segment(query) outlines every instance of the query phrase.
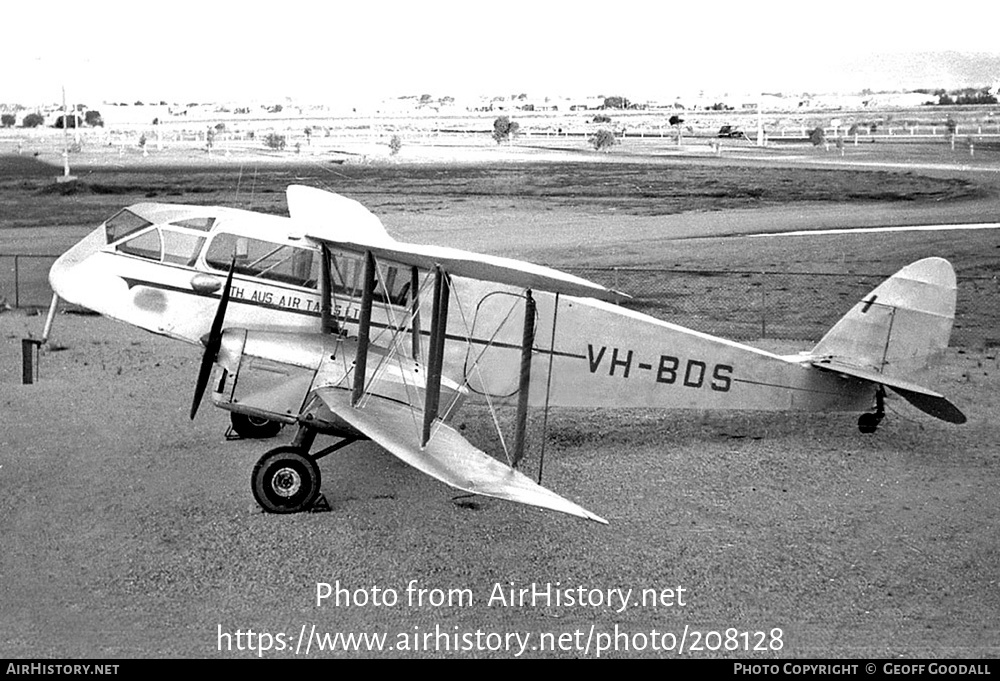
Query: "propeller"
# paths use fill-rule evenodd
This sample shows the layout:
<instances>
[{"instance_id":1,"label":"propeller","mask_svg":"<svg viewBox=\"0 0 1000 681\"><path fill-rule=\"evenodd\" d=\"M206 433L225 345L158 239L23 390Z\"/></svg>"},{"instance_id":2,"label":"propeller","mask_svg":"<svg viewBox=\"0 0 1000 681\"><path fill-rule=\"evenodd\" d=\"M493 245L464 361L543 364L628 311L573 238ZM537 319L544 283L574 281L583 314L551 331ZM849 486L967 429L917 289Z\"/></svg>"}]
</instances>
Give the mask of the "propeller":
<instances>
[{"instance_id":1,"label":"propeller","mask_svg":"<svg viewBox=\"0 0 1000 681\"><path fill-rule=\"evenodd\" d=\"M218 355L222 338L222 328L230 296L232 282L236 261L235 256L232 261L216 312L209 333L201 339L205 345L205 349L200 367L190 414L190 419L194 419L199 407L211 375L212 369Z\"/></svg>"}]
</instances>

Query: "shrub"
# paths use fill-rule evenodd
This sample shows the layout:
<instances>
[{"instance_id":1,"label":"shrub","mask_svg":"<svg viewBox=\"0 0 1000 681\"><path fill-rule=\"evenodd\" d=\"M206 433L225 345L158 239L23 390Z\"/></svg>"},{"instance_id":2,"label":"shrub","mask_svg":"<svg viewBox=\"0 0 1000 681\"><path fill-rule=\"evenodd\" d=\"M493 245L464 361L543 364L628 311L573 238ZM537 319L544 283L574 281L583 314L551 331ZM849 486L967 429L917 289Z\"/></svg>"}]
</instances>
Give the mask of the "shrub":
<instances>
[{"instance_id":1,"label":"shrub","mask_svg":"<svg viewBox=\"0 0 1000 681\"><path fill-rule=\"evenodd\" d=\"M29 128L34 128L44 124L44 117L38 113L32 113L25 116L22 122L22 127Z\"/></svg>"},{"instance_id":2,"label":"shrub","mask_svg":"<svg viewBox=\"0 0 1000 681\"><path fill-rule=\"evenodd\" d=\"M598 151L606 151L616 144L618 143L612 131L607 129L602 128L594 133L589 139L590 144Z\"/></svg>"},{"instance_id":3,"label":"shrub","mask_svg":"<svg viewBox=\"0 0 1000 681\"><path fill-rule=\"evenodd\" d=\"M402 147L402 141L398 135L393 135L388 144L390 150L390 154L394 156L398 154Z\"/></svg>"},{"instance_id":4,"label":"shrub","mask_svg":"<svg viewBox=\"0 0 1000 681\"><path fill-rule=\"evenodd\" d=\"M15 126L16 121L16 116L13 114L2 114L0 117L0 124L6 128Z\"/></svg>"},{"instance_id":5,"label":"shrub","mask_svg":"<svg viewBox=\"0 0 1000 681\"><path fill-rule=\"evenodd\" d=\"M269 149L282 150L286 147L286 136L271 132L265 138L265 144Z\"/></svg>"}]
</instances>

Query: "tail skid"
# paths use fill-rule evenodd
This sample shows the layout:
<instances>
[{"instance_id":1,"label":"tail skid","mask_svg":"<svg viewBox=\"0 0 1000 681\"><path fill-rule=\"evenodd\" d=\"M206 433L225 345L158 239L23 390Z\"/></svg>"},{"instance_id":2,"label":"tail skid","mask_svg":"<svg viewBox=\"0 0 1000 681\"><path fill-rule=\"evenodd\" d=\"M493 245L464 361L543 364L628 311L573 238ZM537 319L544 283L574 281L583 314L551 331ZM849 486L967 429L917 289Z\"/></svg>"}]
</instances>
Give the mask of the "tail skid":
<instances>
[{"instance_id":1,"label":"tail skid","mask_svg":"<svg viewBox=\"0 0 1000 681\"><path fill-rule=\"evenodd\" d=\"M966 422L966 416L942 395L912 382L911 377L923 371L934 358L947 348L954 319L957 286L954 270L948 261L941 258L926 258L905 267L875 289L842 318L820 341L810 354L809 363L816 368L864 380L891 389L921 411L948 422L959 424Z\"/></svg>"}]
</instances>

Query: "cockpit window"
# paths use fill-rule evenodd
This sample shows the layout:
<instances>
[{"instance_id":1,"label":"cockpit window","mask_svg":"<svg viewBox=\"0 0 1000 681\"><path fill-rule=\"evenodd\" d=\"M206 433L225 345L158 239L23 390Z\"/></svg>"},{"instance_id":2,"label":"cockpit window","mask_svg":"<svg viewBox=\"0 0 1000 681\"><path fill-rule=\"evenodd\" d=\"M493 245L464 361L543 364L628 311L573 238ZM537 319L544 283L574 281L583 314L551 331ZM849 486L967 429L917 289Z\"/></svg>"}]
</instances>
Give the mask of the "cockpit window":
<instances>
[{"instance_id":1,"label":"cockpit window","mask_svg":"<svg viewBox=\"0 0 1000 681\"><path fill-rule=\"evenodd\" d=\"M116 250L123 253L153 260L160 261L162 256L162 247L159 230L153 229L125 241L118 245Z\"/></svg>"},{"instance_id":2,"label":"cockpit window","mask_svg":"<svg viewBox=\"0 0 1000 681\"><path fill-rule=\"evenodd\" d=\"M319 254L313 250L285 245L221 232L212 240L206 254L206 261L209 266L227 272L234 257L236 261L235 271L242 274L279 281L286 283L309 288L315 288L320 269Z\"/></svg>"},{"instance_id":3,"label":"cockpit window","mask_svg":"<svg viewBox=\"0 0 1000 681\"><path fill-rule=\"evenodd\" d=\"M210 231L214 224L216 219L215 217L198 217L172 222L171 224L176 226L189 228L201 231Z\"/></svg>"},{"instance_id":4,"label":"cockpit window","mask_svg":"<svg viewBox=\"0 0 1000 681\"><path fill-rule=\"evenodd\" d=\"M119 252L158 261L189 266L194 266L206 238L193 234L165 229L152 229L120 242L115 249Z\"/></svg>"},{"instance_id":5,"label":"cockpit window","mask_svg":"<svg viewBox=\"0 0 1000 681\"><path fill-rule=\"evenodd\" d=\"M107 220L105 224L107 243L110 244L153 224L127 209L123 209L111 218Z\"/></svg>"}]
</instances>

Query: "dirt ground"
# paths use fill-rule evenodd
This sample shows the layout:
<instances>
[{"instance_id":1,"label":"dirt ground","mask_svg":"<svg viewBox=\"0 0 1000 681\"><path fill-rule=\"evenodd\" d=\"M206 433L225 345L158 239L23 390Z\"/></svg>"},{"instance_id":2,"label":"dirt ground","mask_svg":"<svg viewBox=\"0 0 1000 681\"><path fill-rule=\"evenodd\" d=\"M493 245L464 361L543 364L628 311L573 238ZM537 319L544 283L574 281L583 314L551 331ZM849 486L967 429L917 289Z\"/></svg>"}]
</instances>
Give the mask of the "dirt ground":
<instances>
[{"instance_id":1,"label":"dirt ground","mask_svg":"<svg viewBox=\"0 0 1000 681\"><path fill-rule=\"evenodd\" d=\"M465 500L368 443L354 445L319 462L331 511L289 516L264 515L250 497L249 473L262 452L291 438L285 430L274 443L226 440L226 414L206 408L193 423L187 419L199 350L93 316L59 315L54 346L40 356L38 384L20 386L20 338L39 334L43 318L17 311L0 314L0 378L5 426L0 430L0 648L9 658L302 657L304 634L387 634L385 650L321 650L313 638L310 657L515 657L521 649L512 634L530 634L523 657L560 657L602 656L629 657L996 658L1000 653L1000 513L995 502L1000 477L997 349L953 348L925 380L960 406L970 418L962 427L935 421L895 398L877 435L859 434L855 414L706 414L695 412L558 412L550 417L544 470L545 484L610 520L608 527L489 499ZM468 198L457 209L431 208L418 196L411 212L404 193L382 216L390 230L402 237L566 264L586 262L793 260L805 267L878 265L886 269L945 249L959 271L996 271L996 232L961 239L911 235L891 244L881 235L783 244L731 235L804 223L825 226L995 220L994 182L961 172L939 184L931 173L903 179L924 191L957 191L939 201L805 202L657 216L599 202L489 195ZM28 210L21 225L0 224L5 244L40 233L56 244L85 229L86 223L52 230ZM497 596L533 586L586 595L589 604L505 603ZM475 408L462 415L470 440L488 448L488 416ZM350 590L350 603L316 602L317 582ZM615 589L633 589L627 608L613 602ZM768 340L769 350L795 351L802 345ZM100 207L131 202L131 196L104 196ZM536 431L528 470L534 471L540 446Z\"/></svg>"}]
</instances>

